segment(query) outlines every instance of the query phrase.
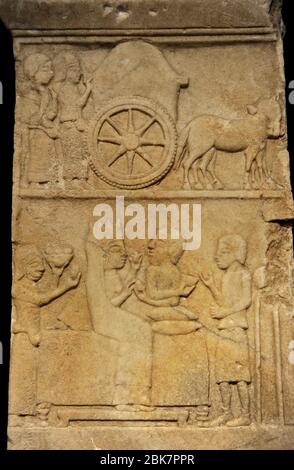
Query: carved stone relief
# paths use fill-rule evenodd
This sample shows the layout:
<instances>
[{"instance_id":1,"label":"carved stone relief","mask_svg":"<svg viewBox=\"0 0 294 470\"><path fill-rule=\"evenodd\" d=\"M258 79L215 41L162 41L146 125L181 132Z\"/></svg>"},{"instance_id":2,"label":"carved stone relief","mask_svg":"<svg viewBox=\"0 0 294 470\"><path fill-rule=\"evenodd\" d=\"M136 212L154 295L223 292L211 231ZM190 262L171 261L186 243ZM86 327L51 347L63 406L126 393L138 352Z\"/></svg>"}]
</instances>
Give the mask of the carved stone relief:
<instances>
[{"instance_id":1,"label":"carved stone relief","mask_svg":"<svg viewBox=\"0 0 294 470\"><path fill-rule=\"evenodd\" d=\"M32 19L20 30L14 29L17 98L15 131L13 232L14 264L9 436L11 449L36 448L66 448L92 449L94 441L99 448L148 448L231 448L268 447L267 434L284 449L294 437L293 301L291 220L294 215L289 178L281 38L273 13L268 13L268 2L226 2L197 0L199 14L191 0L180 1L178 24L170 13L176 2L172 0L165 17L141 10L147 2L130 2L130 16L118 24L114 8L106 15L101 3L96 27L87 14L67 28L60 23L54 30L35 29L33 6ZM174 226L170 223L166 238L149 236L146 229L143 237L116 236L124 228L116 221L115 236L95 237L96 205L104 206L104 228L113 222L107 210L118 211L115 198L123 196L129 205L126 221L141 207L133 226L146 226L149 204L180 208L174 222L184 224L183 206L201 205L201 220L197 227L191 212L186 219L192 231L201 231L200 245L192 251L184 248L183 233L173 240ZM89 2L76 2L85 13ZM138 14L149 19L143 26Z\"/></svg>"}]
</instances>

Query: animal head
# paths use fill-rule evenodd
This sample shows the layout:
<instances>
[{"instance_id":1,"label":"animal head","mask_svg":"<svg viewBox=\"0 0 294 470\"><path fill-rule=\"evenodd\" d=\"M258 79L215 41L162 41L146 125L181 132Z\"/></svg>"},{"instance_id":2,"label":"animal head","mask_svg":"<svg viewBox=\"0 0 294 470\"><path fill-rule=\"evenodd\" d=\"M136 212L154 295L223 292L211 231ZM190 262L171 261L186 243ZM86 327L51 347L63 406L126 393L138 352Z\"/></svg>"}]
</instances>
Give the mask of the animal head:
<instances>
[{"instance_id":1,"label":"animal head","mask_svg":"<svg viewBox=\"0 0 294 470\"><path fill-rule=\"evenodd\" d=\"M282 125L282 97L280 93L276 93L278 94L270 96L260 98L254 103L247 106L247 110L248 114L255 116L259 116L265 118L268 123L268 131L269 137L276 138L283 136L285 132Z\"/></svg>"}]
</instances>

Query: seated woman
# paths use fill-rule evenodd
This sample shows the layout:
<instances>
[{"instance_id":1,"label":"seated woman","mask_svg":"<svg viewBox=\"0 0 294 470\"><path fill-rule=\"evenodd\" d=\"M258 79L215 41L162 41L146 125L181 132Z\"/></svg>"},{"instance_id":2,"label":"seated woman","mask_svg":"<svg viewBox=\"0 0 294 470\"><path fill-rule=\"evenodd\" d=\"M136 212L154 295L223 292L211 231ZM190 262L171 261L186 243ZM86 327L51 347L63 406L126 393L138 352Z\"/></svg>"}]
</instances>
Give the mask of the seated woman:
<instances>
[{"instance_id":1,"label":"seated woman","mask_svg":"<svg viewBox=\"0 0 294 470\"><path fill-rule=\"evenodd\" d=\"M199 279L193 276L187 275L180 271L178 264L183 254L183 247L178 241L152 240L148 244L148 265L145 270L144 276L136 282L134 289L139 300L155 308L148 312L148 317L154 321L175 322L184 321L190 324L178 324L168 325L175 327L182 332L182 328L194 331L201 326L196 321L198 316L180 304L181 298L189 296L195 288ZM166 330L167 324L162 325L153 324L153 330L164 327Z\"/></svg>"},{"instance_id":2,"label":"seated woman","mask_svg":"<svg viewBox=\"0 0 294 470\"><path fill-rule=\"evenodd\" d=\"M140 312L144 312L146 316L152 320L153 341L152 356L152 404L158 406L174 407L181 406L191 406L189 422L207 420L209 413L209 372L205 329L201 328L201 323L197 321L198 314L181 305L182 300L190 296L199 281L199 277L183 274L178 265L183 253L181 241L151 240L148 245L147 265L138 276L134 288L137 298L141 301Z\"/></svg>"}]
</instances>

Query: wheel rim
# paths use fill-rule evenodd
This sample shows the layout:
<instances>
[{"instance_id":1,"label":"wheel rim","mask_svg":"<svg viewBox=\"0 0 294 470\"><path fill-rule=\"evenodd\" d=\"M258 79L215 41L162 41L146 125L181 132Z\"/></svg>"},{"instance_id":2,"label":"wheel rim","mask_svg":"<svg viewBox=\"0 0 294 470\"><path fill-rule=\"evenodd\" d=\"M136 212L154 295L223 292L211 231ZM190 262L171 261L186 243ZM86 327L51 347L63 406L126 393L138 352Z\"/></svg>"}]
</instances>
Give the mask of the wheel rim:
<instances>
[{"instance_id":1,"label":"wheel rim","mask_svg":"<svg viewBox=\"0 0 294 470\"><path fill-rule=\"evenodd\" d=\"M147 186L160 180L170 169L175 159L176 143L176 130L172 119L162 106L148 99L139 97L123 97L111 101L102 109L92 126L90 134L90 166L97 176L112 185L124 188L138 188Z\"/></svg>"}]
</instances>

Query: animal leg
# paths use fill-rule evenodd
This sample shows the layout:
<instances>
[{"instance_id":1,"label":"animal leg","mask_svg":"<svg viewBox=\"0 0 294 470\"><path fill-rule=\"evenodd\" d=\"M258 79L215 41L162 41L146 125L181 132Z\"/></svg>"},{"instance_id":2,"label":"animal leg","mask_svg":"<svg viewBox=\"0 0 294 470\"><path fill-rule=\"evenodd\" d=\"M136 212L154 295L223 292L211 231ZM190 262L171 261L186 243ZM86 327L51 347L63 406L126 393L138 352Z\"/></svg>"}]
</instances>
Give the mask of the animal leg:
<instances>
[{"instance_id":1,"label":"animal leg","mask_svg":"<svg viewBox=\"0 0 294 470\"><path fill-rule=\"evenodd\" d=\"M199 180L198 174L199 166L200 161L198 159L195 163L194 161L193 167L192 165L194 180L194 186L193 184L194 189L203 189L203 187L200 181Z\"/></svg>"},{"instance_id":2,"label":"animal leg","mask_svg":"<svg viewBox=\"0 0 294 470\"><path fill-rule=\"evenodd\" d=\"M264 157L264 153L262 149L258 154L256 160L256 171L259 185L260 189L265 184L267 177L266 172L264 169L264 161L263 163Z\"/></svg>"},{"instance_id":3,"label":"animal leg","mask_svg":"<svg viewBox=\"0 0 294 470\"><path fill-rule=\"evenodd\" d=\"M207 170L210 175L212 179L212 184L215 189L224 189L224 185L223 184L218 178L216 175L215 170L216 163L217 157L217 151L215 148L214 151L211 161L209 162Z\"/></svg>"},{"instance_id":4,"label":"animal leg","mask_svg":"<svg viewBox=\"0 0 294 470\"><path fill-rule=\"evenodd\" d=\"M250 174L250 182L251 188L255 188L256 189L260 187L260 175L258 166L257 161L253 161Z\"/></svg>"},{"instance_id":5,"label":"animal leg","mask_svg":"<svg viewBox=\"0 0 294 470\"><path fill-rule=\"evenodd\" d=\"M198 179L204 189L211 189L212 187L212 186L207 176L206 170L205 166L203 162L200 162L197 169L198 171Z\"/></svg>"},{"instance_id":6,"label":"animal leg","mask_svg":"<svg viewBox=\"0 0 294 470\"><path fill-rule=\"evenodd\" d=\"M260 165L261 169L260 170L262 174L263 184L264 187L270 189L275 189L280 186L279 185L276 180L272 176L268 166L266 150L267 148L266 143L265 143L258 157L260 157Z\"/></svg>"},{"instance_id":7,"label":"animal leg","mask_svg":"<svg viewBox=\"0 0 294 470\"><path fill-rule=\"evenodd\" d=\"M191 164L190 160L186 160L188 161L184 161L183 165L184 173L184 177L183 188L186 189L192 189L192 185L191 184L189 172L190 172L191 166L194 163L192 162Z\"/></svg>"},{"instance_id":8,"label":"animal leg","mask_svg":"<svg viewBox=\"0 0 294 470\"><path fill-rule=\"evenodd\" d=\"M198 170L198 174L200 178L205 189L213 189L214 178L213 177L208 168L213 158L215 153L215 150L216 149L212 148L206 152L202 157L199 166Z\"/></svg>"},{"instance_id":9,"label":"animal leg","mask_svg":"<svg viewBox=\"0 0 294 470\"><path fill-rule=\"evenodd\" d=\"M184 171L184 181L183 185L184 189L190 189L192 188L192 184L190 178L190 171L194 163L195 163L202 158L201 157L207 153L210 150L211 146L207 148L207 146L199 145L196 149L194 146L193 150L194 151L190 150L190 154L188 158L184 159L182 164ZM200 169L201 164L200 163L198 171L198 175L197 182L199 177L199 179L201 184L205 187L205 179L204 172L202 173L203 169Z\"/></svg>"},{"instance_id":10,"label":"animal leg","mask_svg":"<svg viewBox=\"0 0 294 470\"><path fill-rule=\"evenodd\" d=\"M245 169L245 178L244 185L245 189L252 189L253 184L252 183L252 178L254 178L253 172L255 165L252 163L256 161L257 154L259 153L260 147L259 145L253 145L249 147L248 147L246 151L245 152L245 158L246 162Z\"/></svg>"}]
</instances>

